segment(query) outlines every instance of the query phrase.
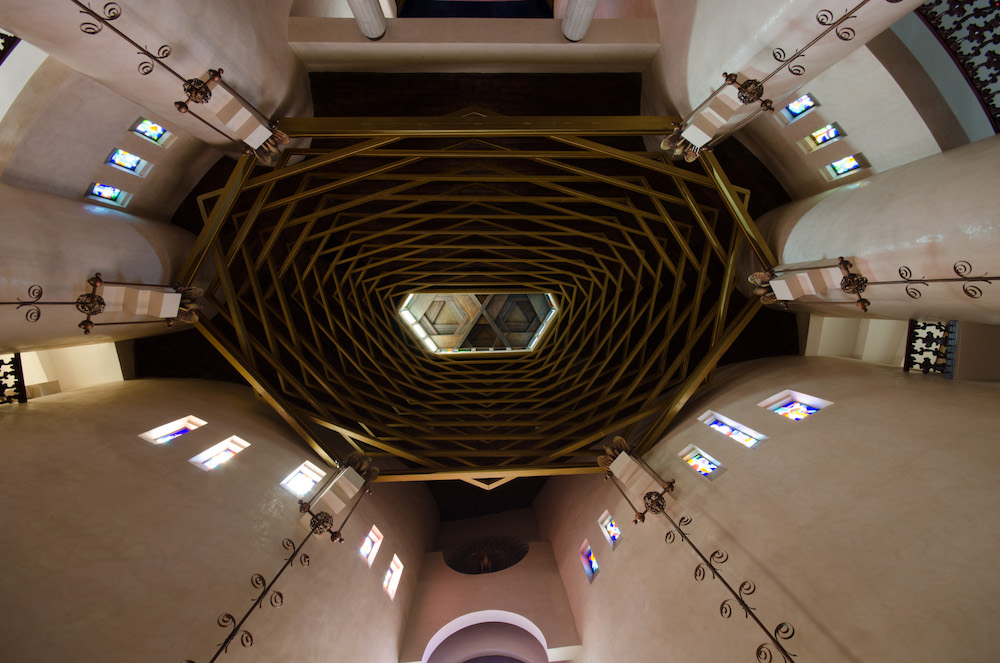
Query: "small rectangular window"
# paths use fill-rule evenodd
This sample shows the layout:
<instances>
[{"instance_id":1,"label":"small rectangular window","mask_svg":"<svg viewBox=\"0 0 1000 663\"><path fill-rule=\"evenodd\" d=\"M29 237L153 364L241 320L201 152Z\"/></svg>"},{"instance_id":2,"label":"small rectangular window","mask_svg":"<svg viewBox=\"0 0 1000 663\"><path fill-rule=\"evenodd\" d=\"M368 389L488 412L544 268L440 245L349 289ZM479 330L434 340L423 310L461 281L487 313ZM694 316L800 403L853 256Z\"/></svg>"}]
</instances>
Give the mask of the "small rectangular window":
<instances>
[{"instance_id":1,"label":"small rectangular window","mask_svg":"<svg viewBox=\"0 0 1000 663\"><path fill-rule=\"evenodd\" d=\"M366 536L361 546L360 551L362 557L366 559L368 567L371 568L384 537L377 527L373 525L370 532Z\"/></svg>"},{"instance_id":2,"label":"small rectangular window","mask_svg":"<svg viewBox=\"0 0 1000 663\"><path fill-rule=\"evenodd\" d=\"M113 202L117 201L123 192L120 189L107 185L99 183L95 183L91 186L90 195Z\"/></svg>"},{"instance_id":3,"label":"small rectangular window","mask_svg":"<svg viewBox=\"0 0 1000 663\"><path fill-rule=\"evenodd\" d=\"M690 445L679 454L684 461L686 463L697 472L708 479L713 480L719 476L725 469L720 462L716 460L697 447Z\"/></svg>"},{"instance_id":4,"label":"small rectangular window","mask_svg":"<svg viewBox=\"0 0 1000 663\"><path fill-rule=\"evenodd\" d=\"M579 551L580 558L589 581L592 583L599 570L599 565L588 541L585 539Z\"/></svg>"},{"instance_id":5,"label":"small rectangular window","mask_svg":"<svg viewBox=\"0 0 1000 663\"><path fill-rule=\"evenodd\" d=\"M816 98L809 94L805 94L792 101L775 114L776 119L783 125L787 125L812 111L820 105Z\"/></svg>"},{"instance_id":6,"label":"small rectangular window","mask_svg":"<svg viewBox=\"0 0 1000 663\"><path fill-rule=\"evenodd\" d=\"M800 97L788 104L785 108L793 118L801 115L815 107L816 103L814 99L809 95L807 94Z\"/></svg>"},{"instance_id":7,"label":"small rectangular window","mask_svg":"<svg viewBox=\"0 0 1000 663\"><path fill-rule=\"evenodd\" d=\"M757 404L762 407L794 421L799 421L816 413L820 410L832 404L832 402L792 390L785 390Z\"/></svg>"},{"instance_id":8,"label":"small rectangular window","mask_svg":"<svg viewBox=\"0 0 1000 663\"><path fill-rule=\"evenodd\" d=\"M97 182L92 182L86 193L86 197L91 199L121 207L125 206L131 197L131 194L113 186Z\"/></svg>"},{"instance_id":9,"label":"small rectangular window","mask_svg":"<svg viewBox=\"0 0 1000 663\"><path fill-rule=\"evenodd\" d=\"M832 169L833 173L837 176L841 176L846 174L861 167L860 163L854 155L850 155L839 160L832 162L828 167Z\"/></svg>"},{"instance_id":10,"label":"small rectangular window","mask_svg":"<svg viewBox=\"0 0 1000 663\"><path fill-rule=\"evenodd\" d=\"M608 511L605 511L597 522L613 551L621 540L621 531Z\"/></svg>"},{"instance_id":11,"label":"small rectangular window","mask_svg":"<svg viewBox=\"0 0 1000 663\"><path fill-rule=\"evenodd\" d=\"M231 437L211 447L188 461L206 471L212 470L224 463L249 446L249 443L236 436Z\"/></svg>"},{"instance_id":12,"label":"small rectangular window","mask_svg":"<svg viewBox=\"0 0 1000 663\"><path fill-rule=\"evenodd\" d=\"M762 442L767 439L767 437L749 428L713 411L709 410L699 417L699 420L708 425L715 430L749 448L754 448Z\"/></svg>"},{"instance_id":13,"label":"small rectangular window","mask_svg":"<svg viewBox=\"0 0 1000 663\"><path fill-rule=\"evenodd\" d=\"M393 600L400 581L401 574L404 567L398 557L394 553L392 561L383 581L383 588L392 601Z\"/></svg>"},{"instance_id":14,"label":"small rectangular window","mask_svg":"<svg viewBox=\"0 0 1000 663\"><path fill-rule=\"evenodd\" d=\"M150 166L149 162L134 154L128 152L122 149L118 148L110 154L105 163L114 168L142 177L144 177Z\"/></svg>"},{"instance_id":15,"label":"small rectangular window","mask_svg":"<svg viewBox=\"0 0 1000 663\"><path fill-rule=\"evenodd\" d=\"M139 118L130 128L131 131L149 141L158 145L166 147L174 138L173 134L164 127L145 118Z\"/></svg>"},{"instance_id":16,"label":"small rectangular window","mask_svg":"<svg viewBox=\"0 0 1000 663\"><path fill-rule=\"evenodd\" d=\"M206 425L206 422L192 415L188 416L155 428L139 435L140 438L155 444L163 444L169 442L178 437L194 430L202 426Z\"/></svg>"},{"instance_id":17,"label":"small rectangular window","mask_svg":"<svg viewBox=\"0 0 1000 663\"><path fill-rule=\"evenodd\" d=\"M326 473L315 465L308 461L305 461L282 481L280 485L293 494L301 498L313 490L314 486L322 480Z\"/></svg>"},{"instance_id":18,"label":"small rectangular window","mask_svg":"<svg viewBox=\"0 0 1000 663\"><path fill-rule=\"evenodd\" d=\"M840 130L833 124L829 124L824 127L810 133L810 137L817 146L825 143L839 137L841 134Z\"/></svg>"}]
</instances>

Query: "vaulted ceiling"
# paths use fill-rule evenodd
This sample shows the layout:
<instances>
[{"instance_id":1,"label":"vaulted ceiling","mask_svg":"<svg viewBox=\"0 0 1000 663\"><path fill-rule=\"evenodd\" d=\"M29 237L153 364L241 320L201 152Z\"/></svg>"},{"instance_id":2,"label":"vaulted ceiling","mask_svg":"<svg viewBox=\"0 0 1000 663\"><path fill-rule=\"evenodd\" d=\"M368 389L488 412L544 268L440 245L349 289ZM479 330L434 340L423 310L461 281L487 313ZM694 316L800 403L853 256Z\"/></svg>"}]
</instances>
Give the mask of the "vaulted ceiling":
<instances>
[{"instance_id":1,"label":"vaulted ceiling","mask_svg":"<svg viewBox=\"0 0 1000 663\"><path fill-rule=\"evenodd\" d=\"M734 295L736 249L745 244L766 265L772 260L747 211L749 192L731 184L712 154L682 167L643 150L638 136L668 132L671 118L627 117L509 117L473 108L449 116L429 118L305 118L282 120L281 128L294 138L313 138L309 149L286 149L274 170L257 168L247 156L238 163L226 186L199 198L204 229L183 275L188 282L206 262L218 270L207 296L220 313L198 324L201 331L319 453L337 458L351 448L395 461L383 463L382 481L460 479L490 489L516 477L599 471L595 461L606 437L623 432L642 448L655 442L760 307ZM434 354L412 332L398 312L411 292L499 296L550 293L559 312L532 352Z\"/></svg>"}]
</instances>

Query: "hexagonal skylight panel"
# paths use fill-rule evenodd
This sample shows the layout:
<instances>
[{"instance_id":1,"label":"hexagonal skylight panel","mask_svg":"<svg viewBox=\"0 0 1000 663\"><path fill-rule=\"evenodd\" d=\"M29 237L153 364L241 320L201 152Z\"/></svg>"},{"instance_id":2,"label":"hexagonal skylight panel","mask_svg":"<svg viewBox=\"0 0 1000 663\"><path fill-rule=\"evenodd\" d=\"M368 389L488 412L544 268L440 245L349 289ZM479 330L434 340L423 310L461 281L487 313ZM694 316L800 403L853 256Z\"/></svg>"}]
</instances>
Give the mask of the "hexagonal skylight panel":
<instances>
[{"instance_id":1,"label":"hexagonal skylight panel","mask_svg":"<svg viewBox=\"0 0 1000 663\"><path fill-rule=\"evenodd\" d=\"M399 311L400 316L408 328L427 349L438 354L457 353L521 352L534 350L557 311L553 295L546 293L506 293L502 294L434 293L409 293Z\"/></svg>"}]
</instances>

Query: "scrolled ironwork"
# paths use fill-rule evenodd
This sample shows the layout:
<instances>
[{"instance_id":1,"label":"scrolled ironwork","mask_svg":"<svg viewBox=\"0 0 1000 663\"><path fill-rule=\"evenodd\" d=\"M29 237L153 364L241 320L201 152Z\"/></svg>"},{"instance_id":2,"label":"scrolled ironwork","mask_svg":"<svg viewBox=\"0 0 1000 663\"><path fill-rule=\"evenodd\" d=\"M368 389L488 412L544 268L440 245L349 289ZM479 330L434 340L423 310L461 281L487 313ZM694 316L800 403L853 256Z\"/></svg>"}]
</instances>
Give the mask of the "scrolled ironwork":
<instances>
[{"instance_id":1,"label":"scrolled ironwork","mask_svg":"<svg viewBox=\"0 0 1000 663\"><path fill-rule=\"evenodd\" d=\"M182 87L185 94L188 95L188 100L197 103L206 103L211 99L212 93L207 83L199 78L186 79Z\"/></svg>"},{"instance_id":2,"label":"scrolled ironwork","mask_svg":"<svg viewBox=\"0 0 1000 663\"><path fill-rule=\"evenodd\" d=\"M663 495L654 491L650 491L644 495L643 502L648 512L655 514L661 513L665 510L666 504Z\"/></svg>"},{"instance_id":3,"label":"scrolled ironwork","mask_svg":"<svg viewBox=\"0 0 1000 663\"><path fill-rule=\"evenodd\" d=\"M229 613L222 613L217 620L217 624L221 627L228 627L236 624L235 619L233 615Z\"/></svg>"},{"instance_id":4,"label":"scrolled ironwork","mask_svg":"<svg viewBox=\"0 0 1000 663\"><path fill-rule=\"evenodd\" d=\"M753 103L759 101L763 94L763 86L761 82L755 79L749 79L740 84L737 96L740 101L745 104Z\"/></svg>"},{"instance_id":5,"label":"scrolled ironwork","mask_svg":"<svg viewBox=\"0 0 1000 663\"><path fill-rule=\"evenodd\" d=\"M155 64L162 59L167 57L171 54L172 50L170 46L165 44L160 47L155 58L147 50L137 51L137 55L145 55L149 58L141 62L138 66L138 70L141 75L149 75L155 68Z\"/></svg>"},{"instance_id":6,"label":"scrolled ironwork","mask_svg":"<svg viewBox=\"0 0 1000 663\"><path fill-rule=\"evenodd\" d=\"M865 291L869 280L861 274L851 273L843 277L840 286L842 291L849 294L859 294Z\"/></svg>"},{"instance_id":7,"label":"scrolled ironwork","mask_svg":"<svg viewBox=\"0 0 1000 663\"><path fill-rule=\"evenodd\" d=\"M713 579L721 583L731 596L720 604L720 615L725 618L731 617L733 608L731 602L735 601L743 608L746 618L753 620L760 630L767 635L769 641L758 646L756 653L759 662L766 663L773 659L776 650L786 663L792 663L794 655L788 652L781 641L791 638L794 634L794 630L789 622L781 622L772 632L755 613L755 609L746 602L746 598L756 592L756 586L751 580L744 580L735 588L726 579L717 566L725 563L730 557L724 549L716 549L707 558L682 528L692 522L691 517L683 516L675 520L665 510L663 515L672 527L665 534L664 541L669 544L679 539L687 544L700 561L694 569L694 579L699 582L704 581L710 572ZM619 485L619 490L628 498Z\"/></svg>"},{"instance_id":8,"label":"scrolled ironwork","mask_svg":"<svg viewBox=\"0 0 1000 663\"><path fill-rule=\"evenodd\" d=\"M295 550L295 544L293 540L288 538L284 538L281 543L283 547L287 550Z\"/></svg>"},{"instance_id":9,"label":"scrolled ironwork","mask_svg":"<svg viewBox=\"0 0 1000 663\"><path fill-rule=\"evenodd\" d=\"M254 574L251 578L251 584L254 588L261 589L266 586L266 580L263 575L259 574Z\"/></svg>"},{"instance_id":10,"label":"scrolled ironwork","mask_svg":"<svg viewBox=\"0 0 1000 663\"><path fill-rule=\"evenodd\" d=\"M109 22L121 17L122 12L121 6L116 2L108 2L103 7L103 20ZM85 21L79 25L81 31L87 34L98 34L103 28L103 23L96 23ZM88 11L81 10L80 13L97 17L96 12L94 12L87 6Z\"/></svg>"},{"instance_id":11,"label":"scrolled ironwork","mask_svg":"<svg viewBox=\"0 0 1000 663\"><path fill-rule=\"evenodd\" d=\"M961 260L954 263L953 268L956 277L940 278L913 278L912 270L907 266L901 266L897 271L902 280L896 281L870 281L867 285L904 285L906 294L913 299L919 299L922 295L922 291L916 285L928 286L932 283L951 282L962 282L962 292L970 298L977 299L983 296L983 292L979 284L992 284L994 278L987 273L977 276L972 276L973 266L967 261Z\"/></svg>"},{"instance_id":12,"label":"scrolled ironwork","mask_svg":"<svg viewBox=\"0 0 1000 663\"><path fill-rule=\"evenodd\" d=\"M27 292L29 299L25 300L17 299L19 303L17 307L18 310L24 307L29 307L25 314L25 319L32 323L37 322L41 314L41 309L34 303L39 301L43 293L43 288L36 284L29 287Z\"/></svg>"},{"instance_id":13,"label":"scrolled ironwork","mask_svg":"<svg viewBox=\"0 0 1000 663\"><path fill-rule=\"evenodd\" d=\"M831 25L835 19L833 12L827 9L822 9L817 13L816 18L817 21L820 25L827 26Z\"/></svg>"},{"instance_id":14,"label":"scrolled ironwork","mask_svg":"<svg viewBox=\"0 0 1000 663\"><path fill-rule=\"evenodd\" d=\"M269 598L269 602L271 606L277 608L283 606L283 594L276 590L271 593Z\"/></svg>"},{"instance_id":15,"label":"scrolled ironwork","mask_svg":"<svg viewBox=\"0 0 1000 663\"><path fill-rule=\"evenodd\" d=\"M103 312L106 306L105 300L100 296L93 293L87 293L78 296L75 302L76 309L82 313L89 316L93 315L97 315Z\"/></svg>"},{"instance_id":16,"label":"scrolled ironwork","mask_svg":"<svg viewBox=\"0 0 1000 663\"><path fill-rule=\"evenodd\" d=\"M303 553L299 558L299 562L301 566L306 567L310 566L310 558L308 554Z\"/></svg>"}]
</instances>

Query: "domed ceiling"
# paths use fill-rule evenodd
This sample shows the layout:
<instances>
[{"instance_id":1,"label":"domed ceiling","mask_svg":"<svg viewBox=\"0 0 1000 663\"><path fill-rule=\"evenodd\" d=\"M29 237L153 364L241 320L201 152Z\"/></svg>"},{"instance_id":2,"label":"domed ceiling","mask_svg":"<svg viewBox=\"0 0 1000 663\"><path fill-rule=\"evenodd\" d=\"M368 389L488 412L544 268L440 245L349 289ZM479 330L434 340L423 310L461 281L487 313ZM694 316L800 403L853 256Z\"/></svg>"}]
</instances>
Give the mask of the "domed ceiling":
<instances>
[{"instance_id":1,"label":"domed ceiling","mask_svg":"<svg viewBox=\"0 0 1000 663\"><path fill-rule=\"evenodd\" d=\"M432 118L307 118L282 121L289 136L314 138L310 149L286 149L274 170L256 169L248 157L240 161L225 188L201 197L205 227L184 275L188 280L200 264L213 263L219 273L206 295L221 311L199 327L315 449L336 458L353 448L398 462L384 462L380 481L461 479L488 489L516 477L600 471L595 462L605 436L626 432L641 445L654 442L760 306L741 299L732 307L735 250L745 242L765 263L770 259L746 210L748 191L732 186L711 154L684 168L642 150L638 136L667 131L667 117L509 117L471 109L451 116ZM482 348L514 349L502 331L537 328L541 314L550 321L531 352L432 353L400 312L419 299L443 327L438 331L458 331L464 320L446 301L469 303L468 319L482 323ZM558 315L534 307L531 297L550 300ZM477 327L467 325L461 345Z\"/></svg>"}]
</instances>

